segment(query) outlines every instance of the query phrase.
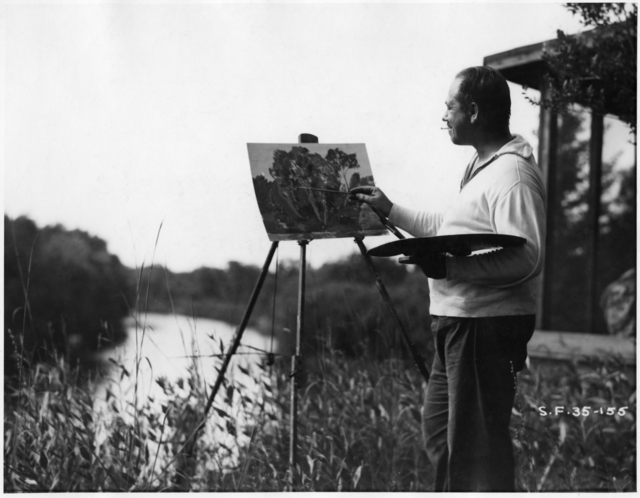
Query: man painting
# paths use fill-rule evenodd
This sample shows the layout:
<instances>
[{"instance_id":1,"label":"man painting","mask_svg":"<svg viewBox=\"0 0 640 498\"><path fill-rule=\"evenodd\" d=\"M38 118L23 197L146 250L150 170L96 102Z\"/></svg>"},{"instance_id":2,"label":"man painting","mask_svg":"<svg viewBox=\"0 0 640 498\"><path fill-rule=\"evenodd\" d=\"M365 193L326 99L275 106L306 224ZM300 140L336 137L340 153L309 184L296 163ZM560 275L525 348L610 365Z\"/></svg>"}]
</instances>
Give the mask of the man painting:
<instances>
[{"instance_id":1,"label":"man painting","mask_svg":"<svg viewBox=\"0 0 640 498\"><path fill-rule=\"evenodd\" d=\"M449 90L443 119L453 144L473 146L476 152L468 165L452 208L443 213L419 212L393 204L378 187L358 187L351 191L352 197L375 207L393 223L415 236L427 236L480 233L494 233L518 236L527 239L524 246L462 257L439 254L411 258L410 262L418 264L429 278L432 324L435 354L431 377L426 391L423 422L426 451L435 469L435 491L513 491L515 486L513 450L509 432L509 422L515 394L516 373L525 366L527 343L534 331L536 298L536 277L542 270L545 233L545 194L542 180L530 146L522 137L510 134L509 125L511 100L507 82L498 71L487 67L471 67L457 74Z\"/></svg>"}]
</instances>

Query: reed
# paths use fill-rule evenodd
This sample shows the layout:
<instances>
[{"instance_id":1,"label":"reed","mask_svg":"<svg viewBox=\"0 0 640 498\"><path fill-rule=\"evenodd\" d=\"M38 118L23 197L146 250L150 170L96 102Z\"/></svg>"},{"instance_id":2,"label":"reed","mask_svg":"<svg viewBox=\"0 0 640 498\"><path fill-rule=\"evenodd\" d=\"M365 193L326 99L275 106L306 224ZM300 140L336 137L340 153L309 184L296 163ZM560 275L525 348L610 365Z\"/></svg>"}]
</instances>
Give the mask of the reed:
<instances>
[{"instance_id":1,"label":"reed","mask_svg":"<svg viewBox=\"0 0 640 498\"><path fill-rule=\"evenodd\" d=\"M181 489L197 491L283 491L288 485L288 361L279 357L272 366L260 363L249 372L261 385L261 395L251 394L241 379L229 379L197 444L195 456L189 467L179 465L178 456L195 428L206 402L205 387L194 366L187 377L172 383L163 378L157 381L168 399L159 406L151 398L139 404L112 389L107 390L106 410L95 410L98 374L87 375L58 355L50 365L38 364L25 371L22 385L6 394L5 409L4 491L149 491L176 490L176 480L182 479ZM423 394L422 379L412 365L399 360L372 361L366 358L350 359L325 347L317 358L322 368L310 373L301 392L299 437L301 454L296 491L425 491L432 485L432 471L421 444L420 411ZM585 365L535 366L519 375L517 403L512 420L516 453L518 488L524 491L635 491L635 386L624 366L612 358ZM540 416L539 407L560 406L630 406L623 416ZM116 365L122 376L134 375L122 365ZM177 470L187 468L189 475L176 475Z\"/></svg>"}]
</instances>

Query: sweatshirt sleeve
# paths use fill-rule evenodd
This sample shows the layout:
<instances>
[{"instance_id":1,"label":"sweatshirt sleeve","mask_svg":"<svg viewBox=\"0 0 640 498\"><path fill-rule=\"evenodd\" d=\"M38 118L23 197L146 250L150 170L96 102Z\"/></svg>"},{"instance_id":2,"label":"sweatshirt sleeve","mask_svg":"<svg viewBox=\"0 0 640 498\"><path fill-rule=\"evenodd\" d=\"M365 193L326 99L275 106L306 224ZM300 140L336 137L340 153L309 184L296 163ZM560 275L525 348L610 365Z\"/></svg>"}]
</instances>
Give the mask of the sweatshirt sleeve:
<instances>
[{"instance_id":1,"label":"sweatshirt sleeve","mask_svg":"<svg viewBox=\"0 0 640 498\"><path fill-rule=\"evenodd\" d=\"M496 233L522 237L527 240L523 247L507 248L497 251L461 258L447 258L447 280L459 280L481 285L500 287L511 287L535 277L541 272L543 265L544 244L546 233L546 220L544 200L540 191L520 181L513 186L497 200L492 221Z\"/></svg>"},{"instance_id":2,"label":"sweatshirt sleeve","mask_svg":"<svg viewBox=\"0 0 640 498\"><path fill-rule=\"evenodd\" d=\"M389 221L398 227L404 230L415 237L435 236L439 227L442 222L443 214L438 212L422 212L403 207L393 204L389 217Z\"/></svg>"}]
</instances>

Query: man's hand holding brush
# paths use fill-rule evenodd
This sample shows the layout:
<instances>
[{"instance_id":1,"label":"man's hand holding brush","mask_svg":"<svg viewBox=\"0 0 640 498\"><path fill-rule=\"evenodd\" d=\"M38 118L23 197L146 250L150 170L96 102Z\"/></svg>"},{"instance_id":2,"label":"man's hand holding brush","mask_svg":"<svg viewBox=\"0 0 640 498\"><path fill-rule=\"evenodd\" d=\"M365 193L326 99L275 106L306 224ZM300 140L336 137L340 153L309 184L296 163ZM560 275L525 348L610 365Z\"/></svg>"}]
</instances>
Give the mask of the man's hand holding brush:
<instances>
[{"instance_id":1,"label":"man's hand holding brush","mask_svg":"<svg viewBox=\"0 0 640 498\"><path fill-rule=\"evenodd\" d=\"M351 200L355 200L366 203L380 212L383 216L388 217L390 213L393 204L387 197L382 190L374 186L359 186L350 190L349 197Z\"/></svg>"},{"instance_id":2,"label":"man's hand holding brush","mask_svg":"<svg viewBox=\"0 0 640 498\"><path fill-rule=\"evenodd\" d=\"M391 223L381 217L387 218L391 211L393 204L387 197L381 189L373 186L360 186L350 190L349 195L349 199L367 203L378 214L385 225L399 238L405 238ZM423 272L427 277L437 279L446 278L446 258L444 254L426 254L424 255L416 255L399 259L402 264L416 264Z\"/></svg>"}]
</instances>

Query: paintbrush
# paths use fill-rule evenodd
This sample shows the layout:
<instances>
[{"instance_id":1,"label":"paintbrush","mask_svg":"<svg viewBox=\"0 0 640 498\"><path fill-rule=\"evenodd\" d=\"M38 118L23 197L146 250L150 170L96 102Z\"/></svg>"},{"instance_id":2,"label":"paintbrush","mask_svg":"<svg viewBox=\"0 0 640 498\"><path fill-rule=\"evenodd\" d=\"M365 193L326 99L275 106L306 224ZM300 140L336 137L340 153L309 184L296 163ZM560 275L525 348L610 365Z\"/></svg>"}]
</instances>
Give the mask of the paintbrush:
<instances>
[{"instance_id":1,"label":"paintbrush","mask_svg":"<svg viewBox=\"0 0 640 498\"><path fill-rule=\"evenodd\" d=\"M377 215L384 226L390 231L399 239L404 239L405 237L387 218L377 209L373 206L369 205L373 212ZM341 194L346 195L350 195L350 192L346 192L335 190L317 188L307 187L295 187L293 188L300 189Z\"/></svg>"},{"instance_id":2,"label":"paintbrush","mask_svg":"<svg viewBox=\"0 0 640 498\"><path fill-rule=\"evenodd\" d=\"M378 216L380 220L386 228L390 231L399 239L405 239L405 236L389 221L387 217L382 214L378 209L371 205L369 205L373 212Z\"/></svg>"},{"instance_id":3,"label":"paintbrush","mask_svg":"<svg viewBox=\"0 0 640 498\"><path fill-rule=\"evenodd\" d=\"M304 187L295 187L293 188L300 189L309 190L323 192L340 194L345 195L349 195L349 192L345 192L336 190L324 189L320 188Z\"/></svg>"}]
</instances>

